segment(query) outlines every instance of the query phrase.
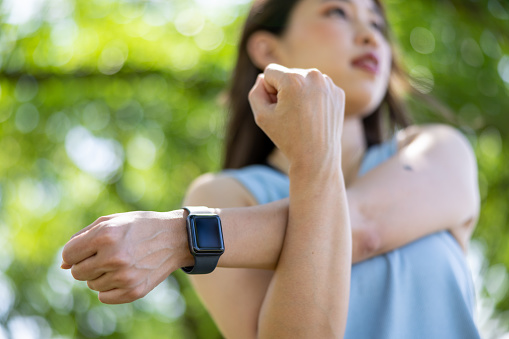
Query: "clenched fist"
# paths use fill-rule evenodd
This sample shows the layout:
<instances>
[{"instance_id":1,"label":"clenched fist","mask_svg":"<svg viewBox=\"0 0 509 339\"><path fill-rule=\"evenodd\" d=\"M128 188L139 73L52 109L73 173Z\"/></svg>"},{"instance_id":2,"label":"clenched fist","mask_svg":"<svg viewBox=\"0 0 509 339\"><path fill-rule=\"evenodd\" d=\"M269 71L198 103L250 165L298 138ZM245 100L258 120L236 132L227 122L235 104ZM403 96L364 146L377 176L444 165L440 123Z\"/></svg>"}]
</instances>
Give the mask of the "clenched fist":
<instances>
[{"instance_id":1,"label":"clenched fist","mask_svg":"<svg viewBox=\"0 0 509 339\"><path fill-rule=\"evenodd\" d=\"M341 139L344 117L345 95L343 90L334 84L331 78L316 69L291 69L275 64L270 64L265 68L264 73L259 75L255 84L249 94L249 99L254 115L255 120L258 125L287 157L292 165L298 164L308 167L324 165L333 158L337 159L341 152Z\"/></svg>"}]
</instances>

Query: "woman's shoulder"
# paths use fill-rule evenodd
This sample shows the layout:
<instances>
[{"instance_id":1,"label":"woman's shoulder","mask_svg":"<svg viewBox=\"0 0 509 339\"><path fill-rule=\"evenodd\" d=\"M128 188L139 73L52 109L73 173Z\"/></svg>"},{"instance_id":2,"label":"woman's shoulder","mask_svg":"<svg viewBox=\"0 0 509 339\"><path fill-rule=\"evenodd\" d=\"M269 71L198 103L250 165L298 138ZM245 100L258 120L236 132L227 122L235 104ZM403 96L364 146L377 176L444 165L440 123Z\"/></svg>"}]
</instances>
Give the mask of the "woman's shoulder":
<instances>
[{"instance_id":1,"label":"woman's shoulder","mask_svg":"<svg viewBox=\"0 0 509 339\"><path fill-rule=\"evenodd\" d=\"M452 126L446 124L438 123L429 123L425 124L415 125L410 125L398 131L395 136L397 144L397 149L400 150L411 143L416 137L424 133L425 133L431 137L434 138L450 137L457 140L462 138L463 142L468 142L467 138L464 135L460 130Z\"/></svg>"},{"instance_id":2,"label":"woman's shoulder","mask_svg":"<svg viewBox=\"0 0 509 339\"><path fill-rule=\"evenodd\" d=\"M244 186L233 177L223 172L217 173L206 173L193 180L188 189L184 201L184 205L205 205L209 207L223 208L228 207L237 207L252 206L257 204L253 196L246 190Z\"/></svg>"}]
</instances>

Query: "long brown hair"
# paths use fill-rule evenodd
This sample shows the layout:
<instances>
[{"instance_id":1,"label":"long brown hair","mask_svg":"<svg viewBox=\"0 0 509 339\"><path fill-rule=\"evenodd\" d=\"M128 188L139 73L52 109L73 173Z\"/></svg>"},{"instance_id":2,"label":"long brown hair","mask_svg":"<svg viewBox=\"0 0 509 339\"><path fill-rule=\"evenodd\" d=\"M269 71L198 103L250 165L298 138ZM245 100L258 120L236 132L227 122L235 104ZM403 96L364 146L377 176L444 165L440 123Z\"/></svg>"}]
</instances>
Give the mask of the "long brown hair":
<instances>
[{"instance_id":1,"label":"long brown hair","mask_svg":"<svg viewBox=\"0 0 509 339\"><path fill-rule=\"evenodd\" d=\"M224 168L239 168L253 164L263 164L275 146L260 128L256 125L248 99L248 94L261 70L254 65L247 52L247 44L249 39L254 32L262 30L281 36L284 30L291 11L300 0L257 0L253 5L245 23L239 46L237 60L229 90L229 111L230 115L225 138L225 149ZM398 82L405 85L406 81L405 74L394 56L394 48L391 44L392 55L393 55L390 81L387 92L382 102L375 111L363 119L363 123L367 146L381 143L398 128L405 127L411 123L411 119L405 108L401 95L395 92ZM375 0L385 18L385 13L379 0Z\"/></svg>"}]
</instances>

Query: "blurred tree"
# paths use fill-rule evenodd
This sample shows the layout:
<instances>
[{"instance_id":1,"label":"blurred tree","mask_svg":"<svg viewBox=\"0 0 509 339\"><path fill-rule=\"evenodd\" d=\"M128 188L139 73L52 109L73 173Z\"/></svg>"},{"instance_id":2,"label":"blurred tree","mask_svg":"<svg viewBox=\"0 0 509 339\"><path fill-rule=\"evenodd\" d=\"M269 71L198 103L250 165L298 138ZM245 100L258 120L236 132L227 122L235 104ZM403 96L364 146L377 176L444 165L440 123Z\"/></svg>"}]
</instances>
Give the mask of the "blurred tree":
<instances>
[{"instance_id":1,"label":"blurred tree","mask_svg":"<svg viewBox=\"0 0 509 339\"><path fill-rule=\"evenodd\" d=\"M0 338L65 337L90 338L104 336L115 338L161 337L182 338L213 338L221 336L182 274L176 273L145 298L129 305L109 306L100 304L95 295L60 269L60 249L72 234L102 215L131 210L168 210L178 208L189 182L203 172L219 170L224 119L223 94L234 61L237 38L249 5L244 1L142 1L4 0L0 5L0 273ZM408 98L417 122L444 121L455 123L470 139L478 156L482 211L472 248L477 255L471 261L481 301L479 305L479 321L486 338L496 338L509 330L508 268L509 264L509 227L507 216L509 177L508 163L509 101L509 5L499 0L470 0L414 1L386 0L394 36L400 41L402 59L412 78L412 85L419 93L432 95L451 108L453 115L448 121L438 113L438 106Z\"/></svg>"}]
</instances>

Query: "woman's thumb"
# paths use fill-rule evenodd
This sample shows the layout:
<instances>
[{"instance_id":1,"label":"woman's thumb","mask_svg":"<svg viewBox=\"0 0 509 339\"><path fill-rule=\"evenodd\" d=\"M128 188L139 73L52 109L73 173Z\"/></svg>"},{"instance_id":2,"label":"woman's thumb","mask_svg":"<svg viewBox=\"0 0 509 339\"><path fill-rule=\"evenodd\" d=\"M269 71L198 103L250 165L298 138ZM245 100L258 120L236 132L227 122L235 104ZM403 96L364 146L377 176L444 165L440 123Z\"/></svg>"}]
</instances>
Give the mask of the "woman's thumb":
<instances>
[{"instance_id":1,"label":"woman's thumb","mask_svg":"<svg viewBox=\"0 0 509 339\"><path fill-rule=\"evenodd\" d=\"M263 74L259 74L254 85L250 91L248 98L252 109L255 114L261 112L266 111L270 105L276 103L277 99L276 95L267 91L267 85L265 83Z\"/></svg>"}]
</instances>

